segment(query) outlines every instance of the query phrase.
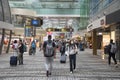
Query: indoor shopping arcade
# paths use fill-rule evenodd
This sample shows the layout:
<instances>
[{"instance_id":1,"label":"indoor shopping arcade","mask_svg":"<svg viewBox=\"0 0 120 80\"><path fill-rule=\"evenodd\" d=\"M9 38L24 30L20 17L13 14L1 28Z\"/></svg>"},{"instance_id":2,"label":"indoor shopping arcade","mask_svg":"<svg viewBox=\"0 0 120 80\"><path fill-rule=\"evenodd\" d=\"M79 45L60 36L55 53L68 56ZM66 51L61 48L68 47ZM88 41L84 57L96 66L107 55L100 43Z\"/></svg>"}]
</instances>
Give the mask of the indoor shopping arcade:
<instances>
[{"instance_id":1,"label":"indoor shopping arcade","mask_svg":"<svg viewBox=\"0 0 120 80\"><path fill-rule=\"evenodd\" d=\"M52 80L120 80L120 14L120 0L0 0L0 65L0 80L47 80L45 79ZM47 52L53 54L52 56L46 56ZM53 42L50 45L49 42Z\"/></svg>"}]
</instances>

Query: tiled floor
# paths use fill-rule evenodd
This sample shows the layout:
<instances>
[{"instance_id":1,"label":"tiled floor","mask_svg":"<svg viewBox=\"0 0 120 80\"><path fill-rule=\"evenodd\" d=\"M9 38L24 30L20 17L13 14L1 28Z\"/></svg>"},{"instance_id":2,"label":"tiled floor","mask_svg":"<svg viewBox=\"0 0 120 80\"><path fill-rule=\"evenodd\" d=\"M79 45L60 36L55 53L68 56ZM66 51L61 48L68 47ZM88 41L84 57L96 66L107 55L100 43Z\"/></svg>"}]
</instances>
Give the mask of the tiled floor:
<instances>
[{"instance_id":1,"label":"tiled floor","mask_svg":"<svg viewBox=\"0 0 120 80\"><path fill-rule=\"evenodd\" d=\"M73 74L70 73L69 68L69 60L67 56L67 60L66 64L60 64L59 60L60 58L60 53L57 53L57 56L55 60L54 61L53 67L54 67L52 74L50 77L46 77L46 73L44 64L44 60L43 53L39 51L37 51L36 55L33 55L29 56L28 53L24 53L24 65L18 65L15 67L10 67L9 63L9 59L12 54L2 55L0 55L0 80L120 80L120 66L118 63L118 68L117 68L112 64L110 67L107 63L106 59L104 60L102 59L100 55L92 55L92 50L88 49L85 49L85 51L81 52L80 51L78 55L77 53L77 67L76 72L75 70Z\"/></svg>"}]
</instances>

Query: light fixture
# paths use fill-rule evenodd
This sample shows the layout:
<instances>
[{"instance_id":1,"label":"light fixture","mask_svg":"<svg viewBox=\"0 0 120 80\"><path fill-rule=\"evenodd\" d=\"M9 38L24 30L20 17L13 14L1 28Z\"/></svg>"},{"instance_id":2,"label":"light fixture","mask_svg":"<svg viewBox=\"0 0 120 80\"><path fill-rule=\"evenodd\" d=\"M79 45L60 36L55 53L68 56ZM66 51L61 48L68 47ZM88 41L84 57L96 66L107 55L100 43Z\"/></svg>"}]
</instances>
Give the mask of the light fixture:
<instances>
[{"instance_id":1,"label":"light fixture","mask_svg":"<svg viewBox=\"0 0 120 80\"><path fill-rule=\"evenodd\" d=\"M98 35L102 35L102 32L99 32Z\"/></svg>"}]
</instances>

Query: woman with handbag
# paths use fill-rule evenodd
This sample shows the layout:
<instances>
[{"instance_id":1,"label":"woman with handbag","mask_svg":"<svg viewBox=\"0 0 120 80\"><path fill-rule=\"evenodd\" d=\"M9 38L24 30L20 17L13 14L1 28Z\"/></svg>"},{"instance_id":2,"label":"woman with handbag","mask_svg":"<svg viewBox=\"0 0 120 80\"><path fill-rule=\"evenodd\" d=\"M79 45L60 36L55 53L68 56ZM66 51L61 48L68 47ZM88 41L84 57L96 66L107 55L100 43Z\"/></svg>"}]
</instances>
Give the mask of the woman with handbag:
<instances>
[{"instance_id":1,"label":"woman with handbag","mask_svg":"<svg viewBox=\"0 0 120 80\"><path fill-rule=\"evenodd\" d=\"M73 42L75 41L70 41L68 49L69 53L69 57L70 67L70 73L73 73L73 70L77 69L76 68L76 59L77 47L75 43Z\"/></svg>"}]
</instances>

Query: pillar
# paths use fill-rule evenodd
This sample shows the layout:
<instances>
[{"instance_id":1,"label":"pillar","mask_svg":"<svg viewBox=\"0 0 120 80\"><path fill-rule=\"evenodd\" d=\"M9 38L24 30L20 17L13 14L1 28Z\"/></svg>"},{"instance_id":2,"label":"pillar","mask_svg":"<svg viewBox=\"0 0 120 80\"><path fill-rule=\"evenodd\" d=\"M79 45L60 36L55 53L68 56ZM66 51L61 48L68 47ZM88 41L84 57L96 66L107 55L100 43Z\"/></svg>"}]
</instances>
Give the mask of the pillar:
<instances>
[{"instance_id":1,"label":"pillar","mask_svg":"<svg viewBox=\"0 0 120 80\"><path fill-rule=\"evenodd\" d=\"M0 54L2 54L2 50L4 43L3 45L4 41L5 33L5 29L2 29L2 38L0 44Z\"/></svg>"},{"instance_id":2,"label":"pillar","mask_svg":"<svg viewBox=\"0 0 120 80\"><path fill-rule=\"evenodd\" d=\"M9 53L10 45L11 40L12 36L12 30L10 30L9 39L8 46L6 52L7 53Z\"/></svg>"},{"instance_id":3,"label":"pillar","mask_svg":"<svg viewBox=\"0 0 120 80\"><path fill-rule=\"evenodd\" d=\"M92 43L93 51L93 55L97 55L97 39L96 30L93 30L92 35Z\"/></svg>"},{"instance_id":4,"label":"pillar","mask_svg":"<svg viewBox=\"0 0 120 80\"><path fill-rule=\"evenodd\" d=\"M116 59L119 60L120 63L120 25L118 25L117 27L116 25L115 34L116 44L117 48Z\"/></svg>"}]
</instances>

